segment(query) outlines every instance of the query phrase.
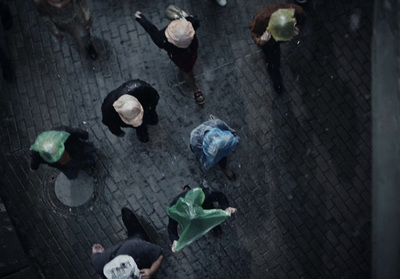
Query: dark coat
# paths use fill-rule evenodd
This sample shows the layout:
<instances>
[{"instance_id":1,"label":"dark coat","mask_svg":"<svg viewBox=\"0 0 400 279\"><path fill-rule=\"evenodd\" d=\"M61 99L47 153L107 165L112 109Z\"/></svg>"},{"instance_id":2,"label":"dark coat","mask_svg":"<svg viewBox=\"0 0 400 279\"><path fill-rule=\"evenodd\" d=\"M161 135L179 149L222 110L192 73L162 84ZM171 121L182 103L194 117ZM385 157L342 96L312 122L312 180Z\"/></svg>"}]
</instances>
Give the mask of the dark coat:
<instances>
[{"instance_id":1,"label":"dark coat","mask_svg":"<svg viewBox=\"0 0 400 279\"><path fill-rule=\"evenodd\" d=\"M281 4L275 4L271 5L264 9L260 12L255 15L252 22L249 26L251 33L252 38L258 46L264 48L276 43L276 42L272 36L266 44L262 45L260 43L260 38L266 30L269 23L270 18L273 13L279 9L288 9L292 8L295 9L295 17L297 22L296 25L301 31L305 23L306 15L304 11L300 6L294 4L285 3Z\"/></svg>"},{"instance_id":2,"label":"dark coat","mask_svg":"<svg viewBox=\"0 0 400 279\"><path fill-rule=\"evenodd\" d=\"M89 136L88 132L84 130L77 128L73 128L65 126L62 126L51 129L57 131L65 131L71 134L67 139L64 144L65 150L71 158L70 162L66 164L60 164L59 162L49 163L42 158L38 152L31 150L31 159L30 166L32 170L37 170L41 164L46 164L50 166L58 169L64 173L70 180L76 177L79 169L89 165L93 165L94 161L90 154L96 150L93 144L89 142L86 142Z\"/></svg>"},{"instance_id":3,"label":"dark coat","mask_svg":"<svg viewBox=\"0 0 400 279\"><path fill-rule=\"evenodd\" d=\"M145 129L146 124L154 125L158 123L158 116L156 112L156 108L159 98L159 94L152 86L145 82L137 79L125 83L108 94L104 100L101 108L103 117L102 121L109 129L113 134L118 135L122 132L121 127L128 127L138 129L136 130ZM113 104L118 98L126 94L136 97L142 106L144 111L143 122L139 127L134 127L123 122L119 115L114 109Z\"/></svg>"},{"instance_id":4,"label":"dark coat","mask_svg":"<svg viewBox=\"0 0 400 279\"><path fill-rule=\"evenodd\" d=\"M177 47L168 41L165 35L165 31L168 25L163 28L164 29L159 30L143 15L141 15L141 18L136 18L136 19L150 36L153 41L158 47L167 51L169 58L175 63L178 68L184 72L189 73L191 72L195 63L197 59L198 41L197 36L195 35L190 45L186 48L181 48ZM190 21L195 31L199 28L200 24L199 20L193 16L189 16L184 19Z\"/></svg>"}]
</instances>

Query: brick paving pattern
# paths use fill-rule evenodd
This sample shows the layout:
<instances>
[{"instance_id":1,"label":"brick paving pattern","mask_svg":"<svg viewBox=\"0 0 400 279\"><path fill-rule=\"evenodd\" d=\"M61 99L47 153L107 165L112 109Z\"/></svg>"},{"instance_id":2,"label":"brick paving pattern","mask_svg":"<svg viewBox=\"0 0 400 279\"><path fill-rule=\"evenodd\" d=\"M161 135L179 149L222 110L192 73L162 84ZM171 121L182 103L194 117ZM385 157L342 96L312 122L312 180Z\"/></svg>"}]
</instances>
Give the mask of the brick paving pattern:
<instances>
[{"instance_id":1,"label":"brick paving pattern","mask_svg":"<svg viewBox=\"0 0 400 279\"><path fill-rule=\"evenodd\" d=\"M16 77L13 83L1 82L0 106L1 116L1 182L0 193L27 254L36 264L44 278L98 278L90 263L91 245L101 243L107 247L126 237L119 210L124 206L130 207L142 217L156 242L164 248L165 258L156 278L370 278L371 236L371 123L370 88L371 76L370 45L372 25L372 1L310 1L304 6L308 17L306 28L295 40L281 45L283 75L285 91L280 97L274 92L266 70L263 54L252 41L247 26L254 14L273 2L257 0L230 0L224 9L211 0L174 1L176 5L199 16L201 25L197 32L200 44L199 55L195 70L199 85L206 97L204 109L196 105L183 79L164 51L157 48L134 18L134 11L141 10L159 29L168 23L163 12L169 1L88 0L94 19L92 34L100 58L94 62L81 58L71 36L62 45L51 36L30 1L9 1L15 24L6 35ZM98 148L96 169L91 170L95 183L95 195L85 207L70 210L54 202L51 180L55 173L44 165L35 173L29 171L29 148L39 133L62 124L89 130L90 138ZM222 224L223 234L219 239L209 233L177 254L172 254L166 228L168 219L165 209L186 183L195 186L204 185L224 192L238 213ZM137 77L149 83L159 91L161 98L157 109L160 120L158 125L149 127L150 143L140 143L131 129L123 139L113 136L101 122L101 104L104 97L124 82ZM236 130L242 141L230 157L230 164L238 176L237 182L231 183L218 168L204 173L189 148L189 134L192 129L207 119L211 113L221 118Z\"/></svg>"}]
</instances>

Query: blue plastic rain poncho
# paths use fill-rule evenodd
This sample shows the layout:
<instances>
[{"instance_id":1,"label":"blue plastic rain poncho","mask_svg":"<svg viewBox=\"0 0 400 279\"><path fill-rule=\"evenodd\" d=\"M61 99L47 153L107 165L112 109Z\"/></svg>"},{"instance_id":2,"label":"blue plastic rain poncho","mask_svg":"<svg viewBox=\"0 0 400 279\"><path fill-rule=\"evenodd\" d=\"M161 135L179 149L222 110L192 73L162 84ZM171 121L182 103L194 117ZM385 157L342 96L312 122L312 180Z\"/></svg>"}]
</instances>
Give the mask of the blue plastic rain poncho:
<instances>
[{"instance_id":1,"label":"blue plastic rain poncho","mask_svg":"<svg viewBox=\"0 0 400 279\"><path fill-rule=\"evenodd\" d=\"M190 146L192 151L199 160L205 170L208 170L231 152L240 141L240 138L234 134L234 130L229 127L226 123L219 119L213 119L208 121L207 121L195 128L190 135Z\"/></svg>"}]
</instances>

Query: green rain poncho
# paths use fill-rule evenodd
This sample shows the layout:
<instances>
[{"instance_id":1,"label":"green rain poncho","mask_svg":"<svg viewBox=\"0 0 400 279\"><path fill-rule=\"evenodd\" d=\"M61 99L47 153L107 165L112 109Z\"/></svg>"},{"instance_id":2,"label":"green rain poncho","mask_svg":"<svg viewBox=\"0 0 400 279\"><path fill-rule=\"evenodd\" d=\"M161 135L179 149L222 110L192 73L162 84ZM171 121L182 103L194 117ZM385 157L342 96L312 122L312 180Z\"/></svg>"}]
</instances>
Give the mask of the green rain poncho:
<instances>
[{"instance_id":1,"label":"green rain poncho","mask_svg":"<svg viewBox=\"0 0 400 279\"><path fill-rule=\"evenodd\" d=\"M190 244L227 219L230 215L222 209L212 209L206 210L201 207L205 198L205 194L201 188L196 188L188 191L184 198L180 197L174 206L167 208L167 214L173 219L178 222L181 227L182 231L176 246L174 250L178 251Z\"/></svg>"},{"instance_id":2,"label":"green rain poncho","mask_svg":"<svg viewBox=\"0 0 400 279\"><path fill-rule=\"evenodd\" d=\"M295 9L279 9L273 13L270 18L268 25L267 30L272 36L276 41L290 41L293 37L294 26L296 25L296 18L294 17Z\"/></svg>"},{"instance_id":3,"label":"green rain poncho","mask_svg":"<svg viewBox=\"0 0 400 279\"><path fill-rule=\"evenodd\" d=\"M64 152L65 148L64 144L70 134L64 131L47 131L40 134L37 138L35 142L30 148L30 150L33 150L39 153L40 155L46 162L51 163L57 162L60 159Z\"/></svg>"}]
</instances>

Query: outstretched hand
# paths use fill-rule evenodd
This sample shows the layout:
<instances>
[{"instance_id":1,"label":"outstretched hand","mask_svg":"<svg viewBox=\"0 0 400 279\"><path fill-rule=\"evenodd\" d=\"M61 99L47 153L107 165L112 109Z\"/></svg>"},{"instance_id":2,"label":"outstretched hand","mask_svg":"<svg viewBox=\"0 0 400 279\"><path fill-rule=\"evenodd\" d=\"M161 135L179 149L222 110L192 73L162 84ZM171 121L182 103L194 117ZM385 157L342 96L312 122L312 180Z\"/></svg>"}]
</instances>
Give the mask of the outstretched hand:
<instances>
[{"instance_id":1,"label":"outstretched hand","mask_svg":"<svg viewBox=\"0 0 400 279\"><path fill-rule=\"evenodd\" d=\"M142 13L140 11L136 11L135 16L137 18L141 18Z\"/></svg>"},{"instance_id":2,"label":"outstretched hand","mask_svg":"<svg viewBox=\"0 0 400 279\"><path fill-rule=\"evenodd\" d=\"M141 278L144 279L150 279L152 276L150 269L142 269L140 270Z\"/></svg>"},{"instance_id":3,"label":"outstretched hand","mask_svg":"<svg viewBox=\"0 0 400 279\"><path fill-rule=\"evenodd\" d=\"M271 36L271 34L266 30L260 38L260 40L262 44L265 43L270 40Z\"/></svg>"},{"instance_id":4,"label":"outstretched hand","mask_svg":"<svg viewBox=\"0 0 400 279\"><path fill-rule=\"evenodd\" d=\"M172 252L175 252L173 253L178 252L175 250L177 243L177 242L178 241L174 240L171 247Z\"/></svg>"},{"instance_id":5,"label":"outstretched hand","mask_svg":"<svg viewBox=\"0 0 400 279\"><path fill-rule=\"evenodd\" d=\"M238 209L231 207L226 208L225 210L230 216L238 211L236 210Z\"/></svg>"}]
</instances>

